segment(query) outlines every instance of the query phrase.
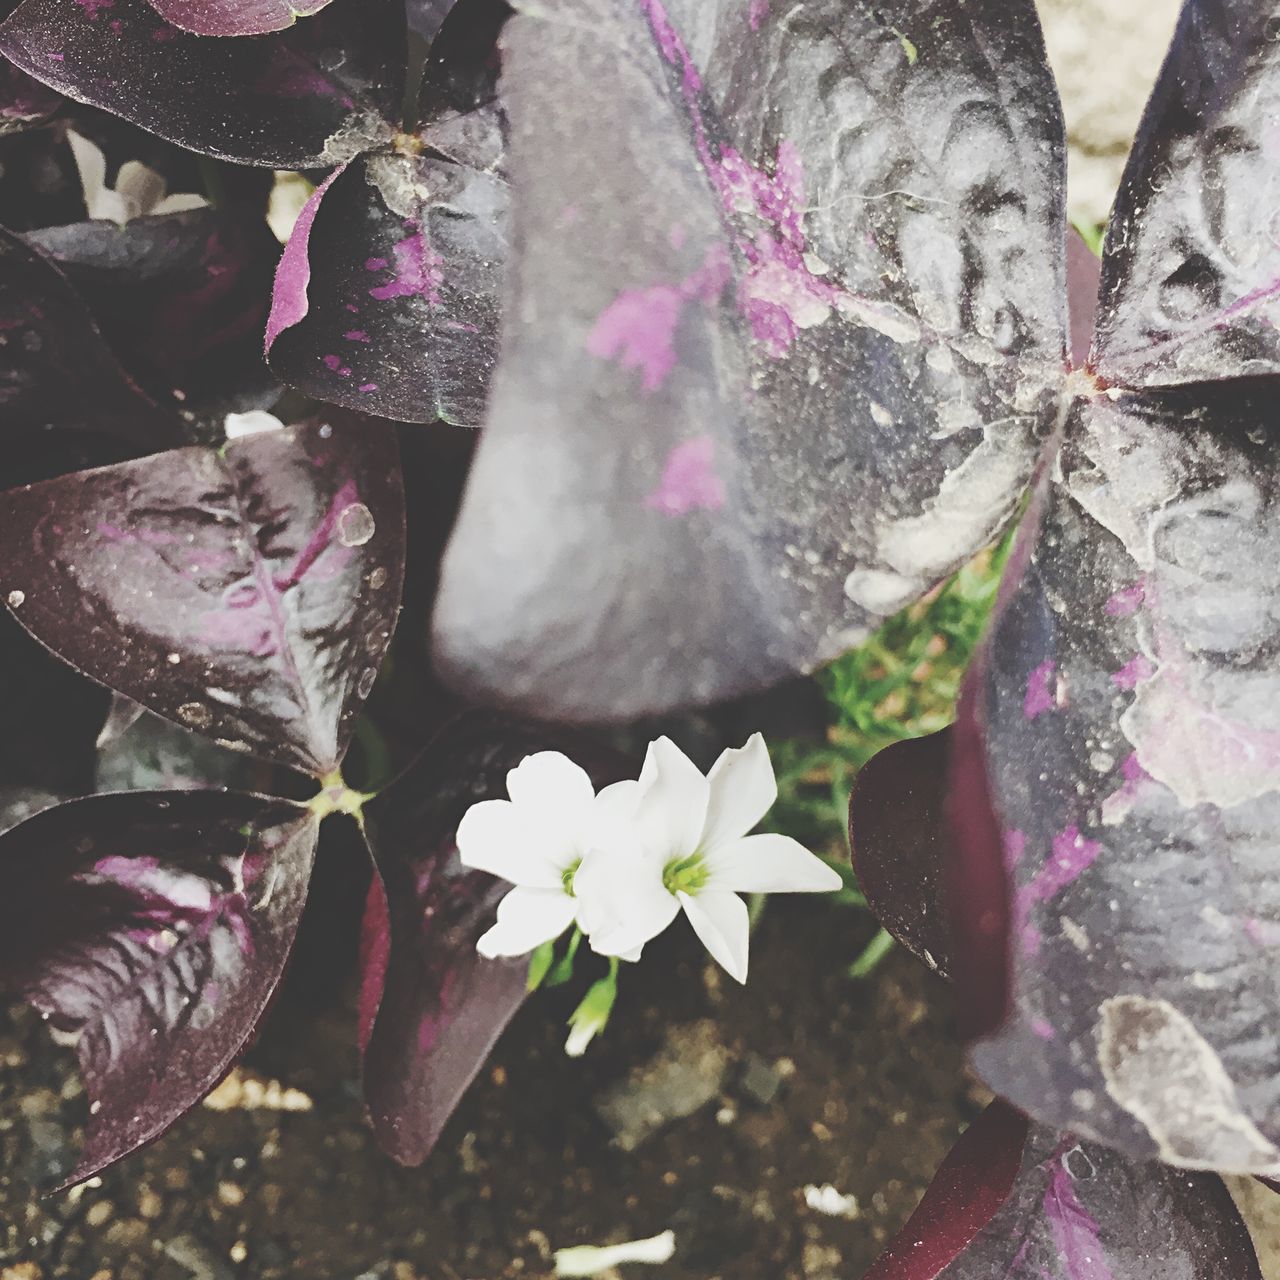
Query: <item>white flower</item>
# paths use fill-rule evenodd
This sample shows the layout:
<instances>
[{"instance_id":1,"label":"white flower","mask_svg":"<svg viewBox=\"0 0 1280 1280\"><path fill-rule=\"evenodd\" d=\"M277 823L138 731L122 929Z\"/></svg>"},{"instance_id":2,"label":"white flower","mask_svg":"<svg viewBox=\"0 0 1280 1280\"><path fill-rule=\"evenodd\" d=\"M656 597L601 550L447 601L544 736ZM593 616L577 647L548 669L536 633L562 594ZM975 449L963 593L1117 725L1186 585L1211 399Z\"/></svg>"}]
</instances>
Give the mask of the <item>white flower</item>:
<instances>
[{"instance_id":1,"label":"white flower","mask_svg":"<svg viewBox=\"0 0 1280 1280\"><path fill-rule=\"evenodd\" d=\"M272 431L283 430L285 425L278 417L264 410L250 410L244 413L229 413L225 416L224 425L225 436L228 441L256 434Z\"/></svg>"},{"instance_id":2,"label":"white flower","mask_svg":"<svg viewBox=\"0 0 1280 1280\"><path fill-rule=\"evenodd\" d=\"M581 903L576 894L576 873L589 851L616 842L616 825L628 810L635 782L616 783L596 794L587 773L562 753L542 752L529 756L507 775L508 800L487 800L469 808L458 829L457 844L462 863L515 884L497 908L497 923L478 940L477 950L488 958L523 955L556 938L579 917Z\"/></svg>"},{"instance_id":3,"label":"white flower","mask_svg":"<svg viewBox=\"0 0 1280 1280\"><path fill-rule=\"evenodd\" d=\"M637 791L626 800L635 809L630 824L635 850L616 858L588 857L577 872L576 887L583 904L581 922L596 952L630 958L649 940L661 933L681 910L714 958L735 978L745 983L748 966L749 916L740 893L824 892L842 888L838 873L790 837L772 834L748 835L777 799L777 784L764 740L756 733L742 749L724 751L706 778L669 738L651 743Z\"/></svg>"},{"instance_id":4,"label":"white flower","mask_svg":"<svg viewBox=\"0 0 1280 1280\"><path fill-rule=\"evenodd\" d=\"M209 203L204 197L194 194L166 194L167 186L164 177L139 161L131 160L120 165L114 191L106 186L106 155L95 142L69 129L66 134L81 181L88 217L93 220L110 220L122 226L135 217L180 212L206 207Z\"/></svg>"}]
</instances>

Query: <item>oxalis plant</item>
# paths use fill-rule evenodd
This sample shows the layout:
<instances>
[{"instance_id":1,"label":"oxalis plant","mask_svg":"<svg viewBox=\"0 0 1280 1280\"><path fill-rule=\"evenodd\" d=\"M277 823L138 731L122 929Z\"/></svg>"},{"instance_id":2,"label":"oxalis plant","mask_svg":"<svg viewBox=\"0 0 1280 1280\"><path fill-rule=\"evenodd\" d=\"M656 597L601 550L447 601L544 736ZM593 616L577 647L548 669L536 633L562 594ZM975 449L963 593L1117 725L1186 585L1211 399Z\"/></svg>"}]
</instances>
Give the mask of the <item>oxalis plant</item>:
<instances>
[{"instance_id":1,"label":"oxalis plant","mask_svg":"<svg viewBox=\"0 0 1280 1280\"><path fill-rule=\"evenodd\" d=\"M976 1071L1002 1098L967 1132L876 1277L1257 1277L1250 1239L1218 1174L1280 1175L1272 963L1280 922L1269 872L1280 770L1274 714L1271 381L1277 374L1279 7L1271 0L1189 0L1130 160L1105 243L1096 308L1069 315L1062 120L1030 0L518 0L333 0L309 16L265 0L23 0L0 26L6 122L52 172L70 120L107 155L169 143L152 165L171 191L205 191L211 208L144 214L122 227L58 219L47 183L15 201L0 260L8 422L36 441L16 457L43 479L0 502L0 594L23 627L86 675L184 728L320 781L312 799L210 789L88 796L38 813L0 839L9 887L0 914L3 980L77 1041L93 1105L79 1179L154 1136L213 1084L254 1030L284 964L322 821L357 817L377 868L366 916L365 1083L375 1129L396 1156L419 1160L526 990L527 966L480 955L543 945L570 923L623 964L670 910L632 911L591 874L595 837L566 862L563 825L537 882L469 836L489 819L466 814L480 801L516 805L542 751L578 760L595 790L637 776L631 766L548 725L629 721L747 694L822 665L929 590L1025 512L994 621L949 736L891 747L863 773L850 816L859 878L887 929L955 982ZM417 438L482 425L446 550L409 558L406 587L429 597L431 659L453 690L543 722L478 711L444 729L401 779L372 799L341 780L343 758L392 636L405 557L403 486L455 500L462 487ZM318 183L280 258L268 315L250 250L208 259L210 227L192 236L184 305L122 309L110 284L154 279L185 218L256 228L252 166L310 171ZM697 919L710 800L693 784L637 817L663 769L660 746L616 838L629 872ZM244 332L263 337L274 376L337 409L295 419L258 361L227 353ZM554 911L507 946L524 889L557 897ZM210 343L202 319L243 287L244 305ZM138 328L169 337L179 316L193 331L160 362ZM275 405L290 425L245 435L243 418Z\"/></svg>"}]
</instances>

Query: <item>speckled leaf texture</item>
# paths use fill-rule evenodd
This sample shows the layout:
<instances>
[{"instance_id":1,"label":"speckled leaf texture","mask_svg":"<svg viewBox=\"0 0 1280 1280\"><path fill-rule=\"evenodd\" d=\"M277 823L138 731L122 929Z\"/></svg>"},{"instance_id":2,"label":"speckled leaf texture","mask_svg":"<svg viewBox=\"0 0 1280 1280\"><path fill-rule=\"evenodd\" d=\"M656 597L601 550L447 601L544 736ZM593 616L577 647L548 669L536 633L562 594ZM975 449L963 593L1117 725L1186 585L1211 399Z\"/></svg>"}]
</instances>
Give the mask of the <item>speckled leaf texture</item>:
<instances>
[{"instance_id":1,"label":"speckled leaf texture","mask_svg":"<svg viewBox=\"0 0 1280 1280\"><path fill-rule=\"evenodd\" d=\"M365 1097L373 1127L382 1146L400 1162L416 1166L427 1158L453 1109L526 995L527 960L487 960L476 954L475 941L492 925L497 904L511 886L460 864L454 840L459 821L472 803L506 796L506 774L528 755L541 750L562 750L589 771L598 787L621 779L627 764L613 752L552 728L476 711L450 722L400 779L366 806L364 819L376 870L365 919L361 1010Z\"/></svg>"},{"instance_id":2,"label":"speckled leaf texture","mask_svg":"<svg viewBox=\"0 0 1280 1280\"><path fill-rule=\"evenodd\" d=\"M1185 5L1167 61L1141 127L1119 195L1108 240L1100 320L1093 361L1107 379L1130 386L1165 386L1280 373L1280 221L1280 138L1274 124L1280 105L1280 9L1268 0L1196 0Z\"/></svg>"},{"instance_id":3,"label":"speckled leaf texture","mask_svg":"<svg viewBox=\"0 0 1280 1280\"><path fill-rule=\"evenodd\" d=\"M558 718L615 719L727 697L811 668L856 643L881 617L918 596L988 540L1015 511L1064 367L1062 127L1032 4L907 0L872 7L829 0L766 4L759 0L523 0L502 39L514 203L503 344L487 423L446 569L435 625L437 662L462 688Z\"/></svg>"},{"instance_id":4,"label":"speckled leaf texture","mask_svg":"<svg viewBox=\"0 0 1280 1280\"><path fill-rule=\"evenodd\" d=\"M6 892L0 904L0 988L33 1004L59 1032L75 1037L90 1104L84 1147L64 1185L83 1180L155 1138L215 1085L251 1037L283 970L305 901L317 830L312 814L289 802L248 794L192 792L103 795L65 804L38 814L0 838Z\"/></svg>"},{"instance_id":5,"label":"speckled leaf texture","mask_svg":"<svg viewBox=\"0 0 1280 1280\"><path fill-rule=\"evenodd\" d=\"M40 431L49 428L104 432L154 448L178 442L180 426L172 414L162 410L131 382L106 345L84 303L53 264L14 235L0 227L0 418L6 435Z\"/></svg>"},{"instance_id":6,"label":"speckled leaf texture","mask_svg":"<svg viewBox=\"0 0 1280 1280\"><path fill-rule=\"evenodd\" d=\"M209 208L134 218L122 227L103 220L83 221L27 233L26 240L53 258L91 309L107 340L130 372L158 400L187 422L221 423L227 412L242 412L274 403L281 389L263 362L261 344L270 284L280 250L256 205L246 202L215 210Z\"/></svg>"},{"instance_id":7,"label":"speckled leaf texture","mask_svg":"<svg viewBox=\"0 0 1280 1280\"><path fill-rule=\"evenodd\" d=\"M0 52L23 70L65 95L111 112L184 147L227 160L279 168L308 168L340 163L366 147L390 137L404 91L406 27L402 0L370 0L338 4L282 33L248 40L202 38L166 24L146 0L25 0L0 28Z\"/></svg>"},{"instance_id":8,"label":"speckled leaf texture","mask_svg":"<svg viewBox=\"0 0 1280 1280\"><path fill-rule=\"evenodd\" d=\"M197 35L229 37L265 34L289 28L298 18L313 15L328 5L332 0L148 0L156 12L170 24Z\"/></svg>"},{"instance_id":9,"label":"speckled leaf texture","mask_svg":"<svg viewBox=\"0 0 1280 1280\"><path fill-rule=\"evenodd\" d=\"M169 719L233 747L321 776L337 767L391 637L399 608L404 556L403 489L394 432L380 423L311 424L245 437L219 449L194 447L45 482L0 496L0 595L27 630L79 670Z\"/></svg>"},{"instance_id":10,"label":"speckled leaf texture","mask_svg":"<svg viewBox=\"0 0 1280 1280\"><path fill-rule=\"evenodd\" d=\"M1112 1151L1032 1125L1003 1103L996 1102L970 1127L943 1165L916 1213L864 1280L1124 1280L1262 1280L1250 1235L1222 1181L1215 1176L1168 1169L1156 1164L1128 1164Z\"/></svg>"},{"instance_id":11,"label":"speckled leaf texture","mask_svg":"<svg viewBox=\"0 0 1280 1280\"><path fill-rule=\"evenodd\" d=\"M387 151L358 157L313 196L281 261L267 343L271 366L290 384L319 399L402 421L478 424L483 417L486 387L496 356L501 271L506 255L507 184L497 172L502 142L495 108L489 107L471 129L459 116L442 121L424 134L434 145L423 155ZM466 158L458 164L442 150L453 140L463 143Z\"/></svg>"}]
</instances>

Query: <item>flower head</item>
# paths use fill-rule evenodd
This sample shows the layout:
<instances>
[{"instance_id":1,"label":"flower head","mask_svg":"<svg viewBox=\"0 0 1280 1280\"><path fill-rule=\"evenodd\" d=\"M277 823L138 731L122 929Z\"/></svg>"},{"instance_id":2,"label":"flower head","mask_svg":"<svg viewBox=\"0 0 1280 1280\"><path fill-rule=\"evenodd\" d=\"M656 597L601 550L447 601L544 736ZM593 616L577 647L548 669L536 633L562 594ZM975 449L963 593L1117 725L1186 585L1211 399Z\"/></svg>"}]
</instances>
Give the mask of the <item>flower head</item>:
<instances>
[{"instance_id":1,"label":"flower head","mask_svg":"<svg viewBox=\"0 0 1280 1280\"><path fill-rule=\"evenodd\" d=\"M113 221L122 226L134 218L145 215L161 215L207 207L209 202L198 194L168 194L165 178L140 161L130 160L120 165L114 190L107 186L107 161L104 151L95 142L69 129L66 135L79 175L89 219Z\"/></svg>"},{"instance_id":2,"label":"flower head","mask_svg":"<svg viewBox=\"0 0 1280 1280\"><path fill-rule=\"evenodd\" d=\"M581 921L596 952L628 958L669 925L681 909L714 958L734 977L745 982L748 968L749 915L740 893L819 892L838 890L842 882L836 871L791 838L773 834L748 835L777 799L777 784L764 740L756 733L742 749L725 751L706 777L667 737L651 743L637 790L624 798L624 817L630 842L619 858L588 857L579 868L577 883L583 906Z\"/></svg>"},{"instance_id":3,"label":"flower head","mask_svg":"<svg viewBox=\"0 0 1280 1280\"><path fill-rule=\"evenodd\" d=\"M470 807L458 828L457 845L462 863L511 882L515 887L499 902L496 924L478 940L477 949L486 957L522 955L557 937L579 917L581 905L575 883L579 868L590 851L616 843L616 827L629 811L634 782L616 783L597 794L586 772L560 752L541 752L528 757L507 775L508 800L488 800Z\"/></svg>"}]
</instances>

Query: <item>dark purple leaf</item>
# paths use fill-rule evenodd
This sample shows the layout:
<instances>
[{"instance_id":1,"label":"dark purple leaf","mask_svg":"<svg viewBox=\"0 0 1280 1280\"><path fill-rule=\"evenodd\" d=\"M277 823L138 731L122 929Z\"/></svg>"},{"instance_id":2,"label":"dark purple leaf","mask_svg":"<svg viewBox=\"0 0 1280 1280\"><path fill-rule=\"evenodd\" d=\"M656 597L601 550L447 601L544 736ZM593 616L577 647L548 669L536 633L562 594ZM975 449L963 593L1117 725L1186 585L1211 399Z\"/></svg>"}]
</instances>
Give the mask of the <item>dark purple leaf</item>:
<instances>
[{"instance_id":1,"label":"dark purple leaf","mask_svg":"<svg viewBox=\"0 0 1280 1280\"><path fill-rule=\"evenodd\" d=\"M1262 1280L1249 1232L1223 1182L1214 1175L1173 1170L1156 1164L1130 1164L1108 1149L1032 1125L1006 1105L996 1101L966 1133L946 1161L917 1212L864 1280L1155 1280Z\"/></svg>"},{"instance_id":2,"label":"dark purple leaf","mask_svg":"<svg viewBox=\"0 0 1280 1280\"><path fill-rule=\"evenodd\" d=\"M0 135L20 132L44 121L58 110L64 100L60 95L6 61L0 58Z\"/></svg>"},{"instance_id":3,"label":"dark purple leaf","mask_svg":"<svg viewBox=\"0 0 1280 1280\"><path fill-rule=\"evenodd\" d=\"M271 167L306 168L338 163L391 136L404 90L405 22L402 0L368 0L339 4L284 33L252 40L203 39L166 24L145 0L26 0L0 28L0 50L23 70L70 97L103 108L185 147L226 159Z\"/></svg>"},{"instance_id":4,"label":"dark purple leaf","mask_svg":"<svg viewBox=\"0 0 1280 1280\"><path fill-rule=\"evenodd\" d=\"M482 417L487 380L496 355L500 274L506 252L507 185L494 171L501 156L501 139L495 110L439 120L426 134L432 149L420 156L383 152L358 158L319 189L300 218L280 264L267 342L272 367L289 383L317 398L404 421L444 420L474 426ZM453 147L462 163L441 157ZM489 168L471 167L479 157Z\"/></svg>"},{"instance_id":5,"label":"dark purple leaf","mask_svg":"<svg viewBox=\"0 0 1280 1280\"><path fill-rule=\"evenodd\" d=\"M403 1164L417 1165L426 1159L453 1109L526 995L527 962L481 959L475 949L476 940L492 923L495 906L510 886L485 874L468 870L459 862L453 838L462 816L474 802L505 795L506 776L528 753L559 749L579 760L599 785L621 778L625 765L616 755L554 729L473 712L450 723L400 779L365 807L366 828L377 871L365 918L364 977L361 1006L365 1096L374 1130L385 1149Z\"/></svg>"},{"instance_id":6,"label":"dark purple leaf","mask_svg":"<svg viewBox=\"0 0 1280 1280\"><path fill-rule=\"evenodd\" d=\"M119 358L144 387L187 419L221 417L274 402L280 390L262 361L261 338L266 318L268 293L279 250L259 210L249 206L226 210L202 209L133 219L122 227L100 220L49 228L29 234L26 239L56 260L88 305Z\"/></svg>"},{"instance_id":7,"label":"dark purple leaf","mask_svg":"<svg viewBox=\"0 0 1280 1280\"><path fill-rule=\"evenodd\" d=\"M901 741L879 752L858 774L850 804L849 829L853 861L859 885L878 921L893 937L934 970L947 977L952 949L948 916L947 867L951 856L943 816L946 794L951 729L920 738Z\"/></svg>"},{"instance_id":8,"label":"dark purple leaf","mask_svg":"<svg viewBox=\"0 0 1280 1280\"><path fill-rule=\"evenodd\" d=\"M1250 0L1187 0L1172 47L1131 153L1107 237L1100 318L1092 363L1107 380L1130 386L1167 386L1280 372L1280 241L1275 213L1280 197L1280 143L1273 124L1280 99L1280 53L1275 6Z\"/></svg>"},{"instance_id":9,"label":"dark purple leaf","mask_svg":"<svg viewBox=\"0 0 1280 1280\"><path fill-rule=\"evenodd\" d=\"M1101 261L1073 228L1068 231L1066 263L1070 336L1069 348L1073 365L1078 368L1084 367L1088 359L1096 322Z\"/></svg>"},{"instance_id":10,"label":"dark purple leaf","mask_svg":"<svg viewBox=\"0 0 1280 1280\"><path fill-rule=\"evenodd\" d=\"M131 382L110 353L83 302L51 262L0 227L0 413L7 433L51 428L102 431L154 448L175 443L180 436L178 420L171 413L161 410Z\"/></svg>"},{"instance_id":11,"label":"dark purple leaf","mask_svg":"<svg viewBox=\"0 0 1280 1280\"><path fill-rule=\"evenodd\" d=\"M399 605L404 546L403 491L393 430L369 421L337 426L313 425L251 435L218 450L199 446L74 475L8 493L0 507L0 594L24 626L74 667L165 717L231 746L323 776L337 767L391 637Z\"/></svg>"},{"instance_id":12,"label":"dark purple leaf","mask_svg":"<svg viewBox=\"0 0 1280 1280\"><path fill-rule=\"evenodd\" d=\"M916 1211L873 1266L863 1280L934 1280L961 1254L1003 1206L1013 1188L1021 1166L1028 1133L1027 1119L998 1100L968 1127L942 1163Z\"/></svg>"},{"instance_id":13,"label":"dark purple leaf","mask_svg":"<svg viewBox=\"0 0 1280 1280\"><path fill-rule=\"evenodd\" d=\"M436 624L437 663L464 689L560 718L624 718L762 687L840 653L983 546L1015 510L1065 356L1061 123L1032 4L1018 0L861 5L814 0L799 5L728 0L561 0L517 13L504 32L504 104L511 123L510 176L522 199L514 210L503 350L469 492L447 560Z\"/></svg>"},{"instance_id":14,"label":"dark purple leaf","mask_svg":"<svg viewBox=\"0 0 1280 1280\"><path fill-rule=\"evenodd\" d=\"M1273 1174L1280 1170L1275 959L1280 940L1280 896L1274 872L1275 830L1280 814L1280 750L1275 611L1280 589L1275 473L1277 449L1271 393L1217 388L1161 397L1104 395L1077 404L1031 560L996 627L977 704L990 786L1005 834L988 840L987 865L1005 858L1013 881L1011 945L1015 1010L1006 1027L974 1050L979 1071L995 1090L1055 1127L1098 1137L1133 1157L1159 1156L1174 1164Z\"/></svg>"},{"instance_id":15,"label":"dark purple leaf","mask_svg":"<svg viewBox=\"0 0 1280 1280\"><path fill-rule=\"evenodd\" d=\"M94 796L46 810L0 838L0 860L7 888L0 905L0 986L37 1007L57 1031L75 1037L90 1103L85 1149L65 1185L81 1181L158 1136L216 1084L253 1033L282 972L304 904L317 828L307 809L281 800L247 794L190 792Z\"/></svg>"},{"instance_id":16,"label":"dark purple leaf","mask_svg":"<svg viewBox=\"0 0 1280 1280\"><path fill-rule=\"evenodd\" d=\"M326 7L332 0L149 0L152 6L169 24L197 35L225 37L256 35L279 31L291 27L298 18L309 16Z\"/></svg>"}]
</instances>

